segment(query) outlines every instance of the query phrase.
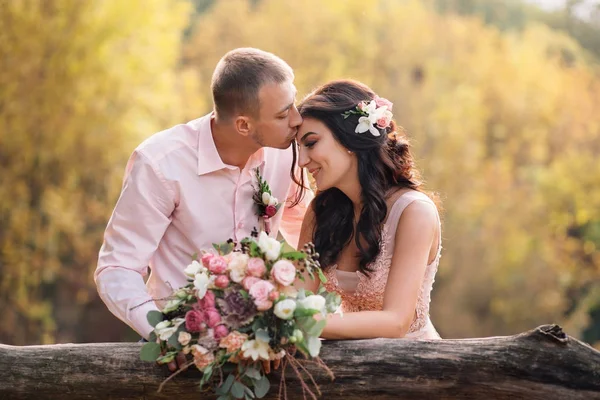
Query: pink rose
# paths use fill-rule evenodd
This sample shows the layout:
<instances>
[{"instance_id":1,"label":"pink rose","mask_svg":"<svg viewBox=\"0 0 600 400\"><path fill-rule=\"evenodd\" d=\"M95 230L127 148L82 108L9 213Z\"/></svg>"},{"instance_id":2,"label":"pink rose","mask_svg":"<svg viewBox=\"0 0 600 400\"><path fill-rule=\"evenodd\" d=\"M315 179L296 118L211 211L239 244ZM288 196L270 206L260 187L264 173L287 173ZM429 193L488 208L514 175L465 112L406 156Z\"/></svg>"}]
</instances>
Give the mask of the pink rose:
<instances>
[{"instance_id":1,"label":"pink rose","mask_svg":"<svg viewBox=\"0 0 600 400\"><path fill-rule=\"evenodd\" d=\"M291 285L294 281L296 276L296 269L294 265L290 261L286 260L279 260L274 264L272 269L271 274L274 280L278 283L283 286L287 286Z\"/></svg>"},{"instance_id":2,"label":"pink rose","mask_svg":"<svg viewBox=\"0 0 600 400\"><path fill-rule=\"evenodd\" d=\"M213 328L218 324L221 322L221 316L218 311L214 308L210 308L210 309L205 310L205 314L206 322L209 328Z\"/></svg>"},{"instance_id":3,"label":"pink rose","mask_svg":"<svg viewBox=\"0 0 600 400\"><path fill-rule=\"evenodd\" d=\"M254 302L256 306L259 311L264 311L272 307L273 303L270 301L268 299L270 292L274 290L275 288L271 282L263 280L261 280L253 285L252 286L249 291L250 295L254 298Z\"/></svg>"},{"instance_id":4,"label":"pink rose","mask_svg":"<svg viewBox=\"0 0 600 400\"><path fill-rule=\"evenodd\" d=\"M393 105L393 103L388 100L387 99L376 96L375 97L374 99L377 106L378 107L386 106L388 111L392 111Z\"/></svg>"},{"instance_id":5,"label":"pink rose","mask_svg":"<svg viewBox=\"0 0 600 400\"><path fill-rule=\"evenodd\" d=\"M278 211L276 207L272 205L268 205L270 206L267 206L265 212L267 216L269 218L274 216L277 212Z\"/></svg>"},{"instance_id":6,"label":"pink rose","mask_svg":"<svg viewBox=\"0 0 600 400\"><path fill-rule=\"evenodd\" d=\"M262 280L258 278L253 276L247 276L249 277L245 277L242 282L242 285L246 291L249 291L254 284Z\"/></svg>"},{"instance_id":7,"label":"pink rose","mask_svg":"<svg viewBox=\"0 0 600 400\"><path fill-rule=\"evenodd\" d=\"M214 336L217 341L218 341L222 338L223 338L229 334L229 332L228 328L224 325L220 324L222 325L217 325L214 329Z\"/></svg>"},{"instance_id":8,"label":"pink rose","mask_svg":"<svg viewBox=\"0 0 600 400\"><path fill-rule=\"evenodd\" d=\"M219 256L215 256L210 259L208 267L207 267L211 273L216 274L222 274L226 271L227 267L227 263L225 259L223 257Z\"/></svg>"},{"instance_id":9,"label":"pink rose","mask_svg":"<svg viewBox=\"0 0 600 400\"><path fill-rule=\"evenodd\" d=\"M214 308L215 306L215 296L213 292L208 290L204 297L200 300L194 305L194 309L200 310L204 310L208 308Z\"/></svg>"},{"instance_id":10,"label":"pink rose","mask_svg":"<svg viewBox=\"0 0 600 400\"><path fill-rule=\"evenodd\" d=\"M263 259L254 257L248 260L247 270L250 275L255 277L262 278L266 272L266 267L264 262Z\"/></svg>"},{"instance_id":11,"label":"pink rose","mask_svg":"<svg viewBox=\"0 0 600 400\"><path fill-rule=\"evenodd\" d=\"M219 275L215 280L214 285L220 288L225 288L229 285L230 281L228 277L225 275Z\"/></svg>"},{"instance_id":12,"label":"pink rose","mask_svg":"<svg viewBox=\"0 0 600 400\"><path fill-rule=\"evenodd\" d=\"M278 299L280 295L280 294L276 289L269 294L269 299L270 301L274 301Z\"/></svg>"},{"instance_id":13,"label":"pink rose","mask_svg":"<svg viewBox=\"0 0 600 400\"><path fill-rule=\"evenodd\" d=\"M364 111L367 105L367 103L363 101L362 101L357 105L359 106L357 106L359 110Z\"/></svg>"},{"instance_id":14,"label":"pink rose","mask_svg":"<svg viewBox=\"0 0 600 400\"><path fill-rule=\"evenodd\" d=\"M185 318L185 322L186 330L190 332L200 332L205 330L206 328L204 313L200 311L196 310L191 310L186 313Z\"/></svg>"},{"instance_id":15,"label":"pink rose","mask_svg":"<svg viewBox=\"0 0 600 400\"><path fill-rule=\"evenodd\" d=\"M211 259L215 257L215 255L210 253L206 253L202 255L201 261L204 266L204 267L208 268L209 267L209 263L211 260Z\"/></svg>"},{"instance_id":16,"label":"pink rose","mask_svg":"<svg viewBox=\"0 0 600 400\"><path fill-rule=\"evenodd\" d=\"M379 119L377 121L377 126L382 129L385 128L387 128L391 122L392 118L392 116L391 112L386 111L383 116Z\"/></svg>"}]
</instances>

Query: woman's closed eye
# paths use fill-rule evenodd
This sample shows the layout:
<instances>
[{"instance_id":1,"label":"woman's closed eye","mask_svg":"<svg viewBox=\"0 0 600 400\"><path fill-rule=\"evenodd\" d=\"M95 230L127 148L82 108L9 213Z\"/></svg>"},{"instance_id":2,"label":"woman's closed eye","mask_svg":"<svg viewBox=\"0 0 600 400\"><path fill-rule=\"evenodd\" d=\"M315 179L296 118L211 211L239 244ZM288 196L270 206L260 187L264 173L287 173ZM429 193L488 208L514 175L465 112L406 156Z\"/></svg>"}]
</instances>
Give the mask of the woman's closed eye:
<instances>
[{"instance_id":1,"label":"woman's closed eye","mask_svg":"<svg viewBox=\"0 0 600 400\"><path fill-rule=\"evenodd\" d=\"M314 141L310 141L312 142L306 142L304 143L304 147L309 149L313 148L313 146L318 142Z\"/></svg>"}]
</instances>

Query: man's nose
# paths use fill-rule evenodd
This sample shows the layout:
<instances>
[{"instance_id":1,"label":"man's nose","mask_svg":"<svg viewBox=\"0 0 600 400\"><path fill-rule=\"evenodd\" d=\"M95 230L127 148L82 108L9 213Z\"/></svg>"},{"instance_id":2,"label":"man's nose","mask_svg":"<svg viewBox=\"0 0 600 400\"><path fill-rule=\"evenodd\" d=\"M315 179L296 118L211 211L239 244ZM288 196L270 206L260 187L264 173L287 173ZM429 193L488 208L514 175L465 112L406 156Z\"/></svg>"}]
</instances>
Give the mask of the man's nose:
<instances>
[{"instance_id":1,"label":"man's nose","mask_svg":"<svg viewBox=\"0 0 600 400\"><path fill-rule=\"evenodd\" d=\"M290 126L293 127L297 127L301 125L303 120L298 110L295 105L291 109L292 115L290 119Z\"/></svg>"}]
</instances>

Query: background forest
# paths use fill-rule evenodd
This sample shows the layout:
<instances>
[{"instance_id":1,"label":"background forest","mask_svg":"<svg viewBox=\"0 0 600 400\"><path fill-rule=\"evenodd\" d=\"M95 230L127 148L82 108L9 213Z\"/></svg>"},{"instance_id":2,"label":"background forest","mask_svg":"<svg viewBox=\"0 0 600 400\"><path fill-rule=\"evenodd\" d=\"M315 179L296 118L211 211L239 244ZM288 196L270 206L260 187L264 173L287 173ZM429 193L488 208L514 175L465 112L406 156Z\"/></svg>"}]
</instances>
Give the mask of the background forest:
<instances>
[{"instance_id":1,"label":"background forest","mask_svg":"<svg viewBox=\"0 0 600 400\"><path fill-rule=\"evenodd\" d=\"M588 3L584 17L574 11L580 2L571 0L552 12L522 1L444 0L220 0L11 0L0 3L0 296L0 342L13 345L138 340L137 334L110 314L97 295L92 277L106 224L119 193L126 159L140 141L158 131L203 115L211 110L210 77L218 59L232 47L251 46L274 52L295 68L299 99L316 86L334 78L348 77L361 80L395 103L395 118L407 131L428 189L440 193L444 208L444 251L432 297L432 318L443 338L458 338L513 334L547 323L558 323L570 334L600 347L600 5Z\"/></svg>"}]
</instances>

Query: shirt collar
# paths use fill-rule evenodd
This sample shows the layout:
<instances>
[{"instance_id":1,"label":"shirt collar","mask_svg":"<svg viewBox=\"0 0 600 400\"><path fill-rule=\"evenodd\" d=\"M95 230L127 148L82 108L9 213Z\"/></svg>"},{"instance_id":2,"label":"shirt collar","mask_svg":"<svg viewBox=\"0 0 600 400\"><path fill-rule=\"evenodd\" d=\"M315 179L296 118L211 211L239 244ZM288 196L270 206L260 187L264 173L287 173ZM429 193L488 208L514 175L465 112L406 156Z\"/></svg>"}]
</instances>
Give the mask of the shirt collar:
<instances>
[{"instance_id":1,"label":"shirt collar","mask_svg":"<svg viewBox=\"0 0 600 400\"><path fill-rule=\"evenodd\" d=\"M197 174L202 175L217 171L225 168L230 169L235 169L236 167L225 164L222 160L218 152L212 135L211 122L213 112L200 119L198 127L198 153L197 151L198 163ZM261 148L250 157L245 168L250 171L256 168L259 168L265 164L265 149Z\"/></svg>"}]
</instances>

